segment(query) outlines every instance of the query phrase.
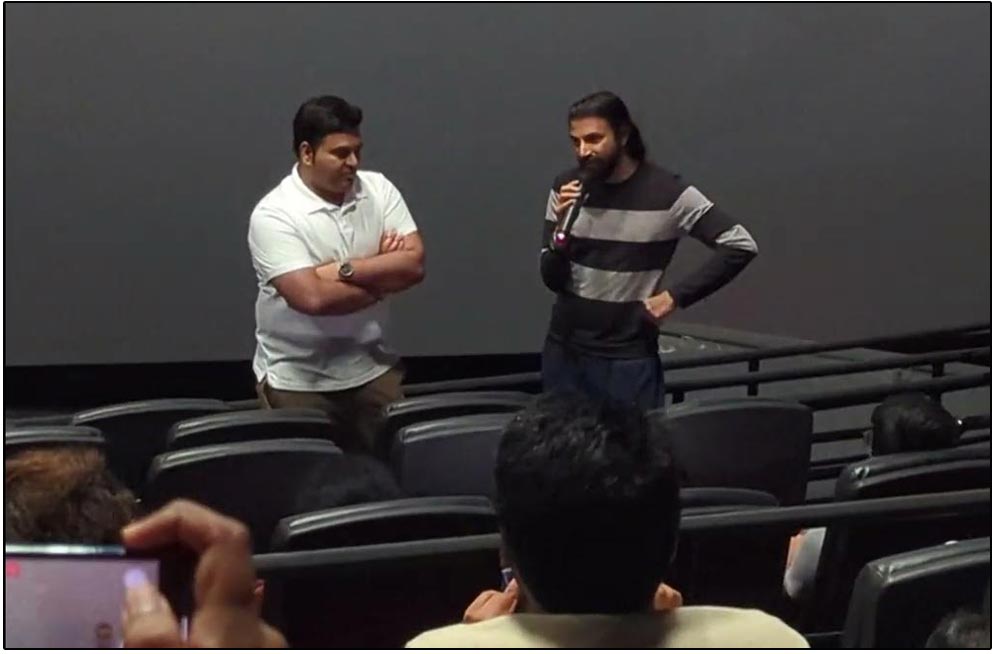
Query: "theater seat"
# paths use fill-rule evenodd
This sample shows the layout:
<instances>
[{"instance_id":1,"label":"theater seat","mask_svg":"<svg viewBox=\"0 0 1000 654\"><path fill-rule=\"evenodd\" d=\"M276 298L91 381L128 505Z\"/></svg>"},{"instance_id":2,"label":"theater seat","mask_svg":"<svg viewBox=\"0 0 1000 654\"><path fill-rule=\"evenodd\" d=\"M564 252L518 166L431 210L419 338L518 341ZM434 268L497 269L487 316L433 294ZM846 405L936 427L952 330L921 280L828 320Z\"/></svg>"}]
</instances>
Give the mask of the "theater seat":
<instances>
[{"instance_id":1,"label":"theater seat","mask_svg":"<svg viewBox=\"0 0 1000 654\"><path fill-rule=\"evenodd\" d=\"M253 557L257 575L265 581L263 617L282 631L292 648L345 649L398 649L423 631L459 622L467 605L483 590L500 588L499 537L492 535L362 546L314 551L273 553Z\"/></svg>"},{"instance_id":2,"label":"theater seat","mask_svg":"<svg viewBox=\"0 0 1000 654\"><path fill-rule=\"evenodd\" d=\"M24 426L5 429L4 438L4 457L6 458L27 450L48 447L58 447L75 446L94 447L104 450L106 445L105 438L98 429L92 427L72 426L36 426L28 427Z\"/></svg>"},{"instance_id":3,"label":"theater seat","mask_svg":"<svg viewBox=\"0 0 1000 654\"><path fill-rule=\"evenodd\" d=\"M235 411L191 418L177 423L170 428L167 438L166 449L173 450L210 445L241 442L253 440L265 440L285 438L315 438L335 441L334 428L325 412L315 409L298 409L284 408Z\"/></svg>"},{"instance_id":4,"label":"theater seat","mask_svg":"<svg viewBox=\"0 0 1000 654\"><path fill-rule=\"evenodd\" d=\"M272 551L321 549L483 534L496 533L498 529L496 516L491 503L485 497L433 497L411 498L333 508L285 518L279 522L272 540Z\"/></svg>"},{"instance_id":5,"label":"theater seat","mask_svg":"<svg viewBox=\"0 0 1000 654\"><path fill-rule=\"evenodd\" d=\"M161 399L106 406L75 414L71 420L74 425L95 427L103 433L107 441L108 464L113 473L127 486L137 493L141 492L146 473L153 457L165 450L167 432L174 423L196 416L227 411L227 405L219 400L207 399Z\"/></svg>"},{"instance_id":6,"label":"theater seat","mask_svg":"<svg viewBox=\"0 0 1000 654\"><path fill-rule=\"evenodd\" d=\"M806 622L810 631L827 631L839 629L843 623L854 580L864 565L878 558L957 540L990 536L990 523L988 517L977 515L936 516L931 519L920 515L828 528L820 555L814 589L810 596ZM990 445L983 444L946 450L881 456L847 466L836 482L835 501L876 498L986 488L990 488Z\"/></svg>"},{"instance_id":7,"label":"theater seat","mask_svg":"<svg viewBox=\"0 0 1000 654\"><path fill-rule=\"evenodd\" d=\"M383 430L382 442L390 446L394 436L405 427L419 423L467 415L482 414L512 413L520 410L533 398L531 394L513 391L469 391L467 392L441 393L402 399L389 405L385 408L385 422Z\"/></svg>"},{"instance_id":8,"label":"theater seat","mask_svg":"<svg viewBox=\"0 0 1000 654\"><path fill-rule=\"evenodd\" d=\"M895 555L872 561L861 570L854 585L842 638L843 648L912 649L922 648L935 627L946 614L963 607L981 610L985 590L991 579L990 537L956 542Z\"/></svg>"},{"instance_id":9,"label":"theater seat","mask_svg":"<svg viewBox=\"0 0 1000 654\"><path fill-rule=\"evenodd\" d=\"M651 412L651 419L664 421L669 445L685 487L727 487L760 490L771 494L784 506L801 504L805 497L812 438L812 412L808 407L794 402L755 398L740 398L686 403Z\"/></svg>"},{"instance_id":10,"label":"theater seat","mask_svg":"<svg viewBox=\"0 0 1000 654\"><path fill-rule=\"evenodd\" d=\"M421 496L477 495L493 498L494 493L493 468L502 431L511 418L511 414L479 414L419 423L403 428L396 435L391 452L392 467L402 488L408 495Z\"/></svg>"},{"instance_id":11,"label":"theater seat","mask_svg":"<svg viewBox=\"0 0 1000 654\"><path fill-rule=\"evenodd\" d=\"M665 581L682 592L686 603L748 607L773 610L781 600L781 583L791 532L787 529L756 530L743 534L732 530L681 532L676 555ZM719 488L686 488L681 490L682 519L688 516L734 513L778 506L777 498L765 492L745 489Z\"/></svg>"},{"instance_id":12,"label":"theater seat","mask_svg":"<svg viewBox=\"0 0 1000 654\"><path fill-rule=\"evenodd\" d=\"M846 466L839 476L835 488L835 501L950 491L990 487L989 464L991 447L988 442L947 449L906 453L874 457Z\"/></svg>"},{"instance_id":13,"label":"theater seat","mask_svg":"<svg viewBox=\"0 0 1000 654\"><path fill-rule=\"evenodd\" d=\"M199 502L246 523L252 534L256 551L266 551L275 527L280 519L292 514L301 481L312 473L314 466L322 465L328 457L341 456L341 451L329 441L316 439L280 439L207 446L174 451L157 456L151 465L143 499L148 508L154 509L174 499L185 498Z\"/></svg>"}]
</instances>

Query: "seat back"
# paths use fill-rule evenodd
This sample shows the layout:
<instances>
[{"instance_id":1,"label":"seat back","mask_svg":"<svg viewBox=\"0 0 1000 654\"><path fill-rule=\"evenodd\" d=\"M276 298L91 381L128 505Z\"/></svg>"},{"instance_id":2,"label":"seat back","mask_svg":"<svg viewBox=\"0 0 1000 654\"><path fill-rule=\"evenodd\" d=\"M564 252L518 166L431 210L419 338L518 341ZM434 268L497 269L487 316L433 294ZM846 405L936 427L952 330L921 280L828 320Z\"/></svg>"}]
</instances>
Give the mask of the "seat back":
<instances>
[{"instance_id":1,"label":"seat back","mask_svg":"<svg viewBox=\"0 0 1000 654\"><path fill-rule=\"evenodd\" d=\"M219 400L207 399L162 399L107 406L74 414L72 421L74 425L95 427L103 433L107 442L107 456L110 469L123 483L139 494L152 458L165 450L167 432L174 423L196 416L227 411L227 405Z\"/></svg>"},{"instance_id":2,"label":"seat back","mask_svg":"<svg viewBox=\"0 0 1000 654\"><path fill-rule=\"evenodd\" d=\"M895 555L870 562L860 572L854 585L842 638L843 648L913 649L922 648L935 627L946 614L963 607L981 608L985 589L991 581L990 537L950 543Z\"/></svg>"},{"instance_id":3,"label":"seat back","mask_svg":"<svg viewBox=\"0 0 1000 654\"><path fill-rule=\"evenodd\" d=\"M193 447L258 440L268 440L285 438L334 439L334 428L327 414L317 409L298 409L282 408L233 411L190 418L174 424L169 430L166 443L166 450L175 450Z\"/></svg>"},{"instance_id":4,"label":"seat back","mask_svg":"<svg viewBox=\"0 0 1000 654\"><path fill-rule=\"evenodd\" d=\"M397 649L423 631L459 622L469 603L483 590L500 587L499 538L494 535L362 546L328 550L275 553L254 557L255 568L266 584L263 617L282 631L293 648L351 649L369 648Z\"/></svg>"},{"instance_id":5,"label":"seat back","mask_svg":"<svg viewBox=\"0 0 1000 654\"><path fill-rule=\"evenodd\" d=\"M846 466L838 477L835 487L835 497L837 501L963 490L990 487L989 464L991 447L989 443L978 443L947 449L904 453L874 457Z\"/></svg>"},{"instance_id":6,"label":"seat back","mask_svg":"<svg viewBox=\"0 0 1000 654\"><path fill-rule=\"evenodd\" d=\"M956 514L952 516L925 516L917 515L832 527L827 530L819 560L809 616L810 630L821 631L839 629L843 623L854 580L865 564L882 557L941 544L947 541L990 536L989 516ZM902 454L877 457L845 467L837 481L835 500L869 499L902 495L989 488L991 480L988 444L941 451Z\"/></svg>"},{"instance_id":7,"label":"seat back","mask_svg":"<svg viewBox=\"0 0 1000 654\"><path fill-rule=\"evenodd\" d=\"M681 531L675 558L666 579L667 583L681 591L687 604L703 604L746 607L774 610L780 601L782 588L781 584L791 532L787 529L757 530L747 533L729 531ZM756 509L778 507L778 500L772 495L756 490L723 488L686 488L681 491L682 518L687 516L742 512Z\"/></svg>"},{"instance_id":8,"label":"seat back","mask_svg":"<svg viewBox=\"0 0 1000 654\"><path fill-rule=\"evenodd\" d=\"M431 395L420 395L396 401L385 408L385 431L388 439L405 427L421 422L472 415L479 413L513 413L522 409L531 401L532 395L515 391L463 391L456 393L435 393Z\"/></svg>"},{"instance_id":9,"label":"seat back","mask_svg":"<svg viewBox=\"0 0 1000 654\"><path fill-rule=\"evenodd\" d=\"M278 551L323 549L494 533L498 531L497 519L491 503L486 498L474 497L431 497L411 498L341 507L312 512L282 519L275 530L271 550Z\"/></svg>"},{"instance_id":10,"label":"seat back","mask_svg":"<svg viewBox=\"0 0 1000 654\"><path fill-rule=\"evenodd\" d=\"M801 504L805 497L812 438L812 412L808 407L794 402L753 398L689 402L651 413L652 418L664 421L667 428L666 436L684 487L727 487L760 490L771 494L784 506Z\"/></svg>"},{"instance_id":11,"label":"seat back","mask_svg":"<svg viewBox=\"0 0 1000 654\"><path fill-rule=\"evenodd\" d=\"M19 426L5 429L4 438L4 455L5 459L27 450L45 447L61 447L74 446L93 447L104 450L106 446L105 438L98 429L91 427L71 426Z\"/></svg>"},{"instance_id":12,"label":"seat back","mask_svg":"<svg viewBox=\"0 0 1000 654\"><path fill-rule=\"evenodd\" d=\"M250 529L256 551L266 551L274 528L280 519L293 513L296 499L301 490L301 480L311 474L315 466L323 465L327 458L341 456L341 451L328 440L310 439L281 439L208 446L168 452L155 457L150 469L143 500L151 508L159 507L173 499L188 498L243 521Z\"/></svg>"},{"instance_id":13,"label":"seat back","mask_svg":"<svg viewBox=\"0 0 1000 654\"><path fill-rule=\"evenodd\" d=\"M478 414L420 423L403 428L396 436L391 453L392 466L402 488L409 495L420 496L477 495L492 498L494 494L493 470L498 446L503 430L511 418L511 414Z\"/></svg>"}]
</instances>

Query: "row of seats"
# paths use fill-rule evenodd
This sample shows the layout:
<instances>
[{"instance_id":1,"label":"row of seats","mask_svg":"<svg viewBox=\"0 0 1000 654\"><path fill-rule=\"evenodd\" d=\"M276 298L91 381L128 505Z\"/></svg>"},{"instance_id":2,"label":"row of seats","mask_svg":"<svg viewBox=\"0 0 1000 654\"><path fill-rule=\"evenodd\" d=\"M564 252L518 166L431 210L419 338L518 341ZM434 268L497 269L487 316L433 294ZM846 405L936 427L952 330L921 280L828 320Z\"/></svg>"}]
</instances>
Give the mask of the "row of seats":
<instances>
[{"instance_id":1,"label":"row of seats","mask_svg":"<svg viewBox=\"0 0 1000 654\"><path fill-rule=\"evenodd\" d=\"M688 486L757 488L775 495L783 505L802 503L805 493L812 426L810 410L799 404L772 400L752 399L684 404L657 414L673 426L671 442ZM515 392L467 392L405 399L388 407L382 440L404 491L414 495L459 494L484 494L491 497L492 462L499 436L511 413L524 406L532 396ZM336 440L336 434L323 413L307 410L290 410L229 412L226 404L216 400L158 400L97 409L74 415L72 425L99 429L106 439L109 465L125 484L140 493L154 456L176 450L241 441L282 438ZM754 455L719 459L719 451L745 451Z\"/></svg>"},{"instance_id":2,"label":"row of seats","mask_svg":"<svg viewBox=\"0 0 1000 654\"><path fill-rule=\"evenodd\" d=\"M354 648L396 648L425 629L452 623L479 591L500 587L498 536L486 535L258 555L254 564L266 584L264 616L282 629L293 647ZM942 616L957 607L981 604L984 584L990 577L990 538L946 543L874 560L844 582L852 589L847 619L828 630L841 635L838 642L824 644L861 648L919 648ZM738 515L732 528L725 531L726 537L738 531ZM686 603L698 603L685 594Z\"/></svg>"},{"instance_id":3,"label":"row of seats","mask_svg":"<svg viewBox=\"0 0 1000 654\"><path fill-rule=\"evenodd\" d=\"M19 425L17 421L5 422L5 435L26 439L32 434L43 434L55 427L89 427L99 430L105 437L109 465L122 482L137 492L141 491L153 458L159 454L173 450L241 441L286 438L318 438L337 442L337 434L326 415L319 411L298 409L232 411L229 405L219 400L207 399L163 399L108 406L81 412L62 420L61 424ZM388 407L381 442L389 444L399 430L412 423L485 412L509 414L523 407L532 398L528 393L493 391L455 393L404 399Z\"/></svg>"}]
</instances>

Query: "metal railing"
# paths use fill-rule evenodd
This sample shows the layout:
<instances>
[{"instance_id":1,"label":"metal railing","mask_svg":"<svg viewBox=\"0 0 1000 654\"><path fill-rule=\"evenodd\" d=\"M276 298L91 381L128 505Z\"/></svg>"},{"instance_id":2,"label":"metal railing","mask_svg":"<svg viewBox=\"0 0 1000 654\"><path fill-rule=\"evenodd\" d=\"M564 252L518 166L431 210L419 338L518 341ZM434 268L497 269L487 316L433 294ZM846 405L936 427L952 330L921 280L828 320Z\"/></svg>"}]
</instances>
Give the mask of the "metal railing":
<instances>
[{"instance_id":1,"label":"metal railing","mask_svg":"<svg viewBox=\"0 0 1000 654\"><path fill-rule=\"evenodd\" d=\"M803 379L916 367L921 365L934 364L932 377L942 377L945 371L944 364L954 362L965 362L982 357L989 357L991 348L983 347L909 355L895 355L867 361L859 361L763 372L748 373L700 379L675 380L665 383L665 392L671 394L673 402L678 403L683 401L686 393L693 391L746 385L748 396L758 396L760 384Z\"/></svg>"},{"instance_id":2,"label":"metal railing","mask_svg":"<svg viewBox=\"0 0 1000 654\"><path fill-rule=\"evenodd\" d=\"M750 374L760 373L760 364L764 360L825 353L862 348L875 349L890 347L894 344L909 341L977 333L990 330L990 323L975 323L962 326L885 336L844 340L830 343L810 343L764 349L756 349L737 352L690 357L673 357L661 356L661 363L665 369L671 371L699 367L706 367L739 363L746 363ZM467 379L452 380L406 385L403 391L410 396L434 393L472 390L524 388L530 389L539 388L541 381L541 373L536 371ZM946 361L928 361L934 365L931 376L940 376L944 374L943 364L957 359L946 359ZM759 381L751 380L747 382L749 395L757 394ZM950 351L963 353L985 350L990 348L968 348ZM981 352L977 355L966 355L967 357L984 356Z\"/></svg>"}]
</instances>

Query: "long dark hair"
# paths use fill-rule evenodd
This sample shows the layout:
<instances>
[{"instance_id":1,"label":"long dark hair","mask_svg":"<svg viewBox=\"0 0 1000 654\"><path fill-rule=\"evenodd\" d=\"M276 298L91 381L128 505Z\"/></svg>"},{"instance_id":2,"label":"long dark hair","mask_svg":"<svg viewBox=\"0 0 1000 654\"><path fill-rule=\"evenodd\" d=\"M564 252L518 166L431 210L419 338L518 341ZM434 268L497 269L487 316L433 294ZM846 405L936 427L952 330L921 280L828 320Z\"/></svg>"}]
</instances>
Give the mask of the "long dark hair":
<instances>
[{"instance_id":1,"label":"long dark hair","mask_svg":"<svg viewBox=\"0 0 1000 654\"><path fill-rule=\"evenodd\" d=\"M623 100L613 93L608 91L601 91L586 96L572 104L569 109L569 121L587 117L597 117L605 119L615 132L619 140L625 139L625 151L630 158L640 162L645 161L647 151L638 126L632 120L629 110Z\"/></svg>"}]
</instances>

